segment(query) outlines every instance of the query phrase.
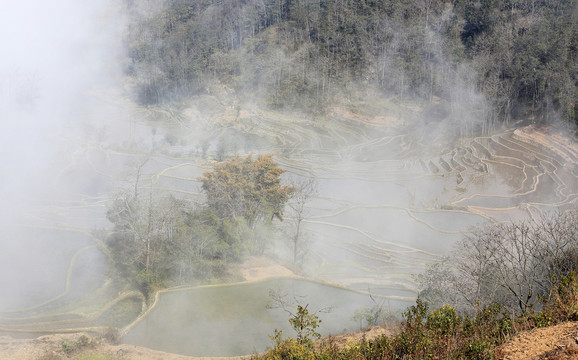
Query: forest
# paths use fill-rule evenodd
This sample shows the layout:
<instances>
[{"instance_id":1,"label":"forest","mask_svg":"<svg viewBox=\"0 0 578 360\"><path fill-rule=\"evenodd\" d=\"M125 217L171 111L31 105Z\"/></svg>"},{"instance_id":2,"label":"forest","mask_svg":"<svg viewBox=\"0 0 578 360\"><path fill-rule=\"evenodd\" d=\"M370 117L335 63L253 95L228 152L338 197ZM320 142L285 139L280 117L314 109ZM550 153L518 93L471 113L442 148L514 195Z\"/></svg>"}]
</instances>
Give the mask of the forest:
<instances>
[{"instance_id":1,"label":"forest","mask_svg":"<svg viewBox=\"0 0 578 360\"><path fill-rule=\"evenodd\" d=\"M417 102L432 119L465 116L455 107L457 102L478 101L477 115L482 121L473 132L490 131L500 125L523 119L537 124L578 123L578 5L575 1L469 0L402 0L396 1L374 0L353 1L347 0L202 0L198 1L168 0L162 3L140 0L127 1L130 21L126 42L130 59L124 69L132 77L137 99L142 104L182 103L195 96L212 93L233 104L254 103L277 110L298 111L315 116L323 115L330 106L343 101L355 103L369 94L393 94L398 102Z\"/></svg>"}]
</instances>

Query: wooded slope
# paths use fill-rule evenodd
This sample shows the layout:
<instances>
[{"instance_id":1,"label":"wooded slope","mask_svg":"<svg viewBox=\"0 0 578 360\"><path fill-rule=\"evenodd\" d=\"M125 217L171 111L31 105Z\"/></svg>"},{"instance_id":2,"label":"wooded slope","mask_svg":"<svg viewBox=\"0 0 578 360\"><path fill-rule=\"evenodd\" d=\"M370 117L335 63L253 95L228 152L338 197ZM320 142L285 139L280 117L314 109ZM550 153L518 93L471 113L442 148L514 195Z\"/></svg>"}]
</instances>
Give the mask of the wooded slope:
<instances>
[{"instance_id":1,"label":"wooded slope","mask_svg":"<svg viewBox=\"0 0 578 360\"><path fill-rule=\"evenodd\" d=\"M251 101L273 108L298 109L319 114L336 101L354 101L376 91L395 95L400 101L417 100L433 107L430 112L445 117L456 103L474 102L488 126L513 119L529 118L536 122L549 122L559 119L577 122L578 46L578 2L561 0L542 1L502 0L477 1L471 0L361 0L166 0L162 5L148 0L126 0L131 19L126 38L130 61L126 72L134 77L139 101L144 104L181 101L195 95L220 92L240 102Z\"/></svg>"}]
</instances>

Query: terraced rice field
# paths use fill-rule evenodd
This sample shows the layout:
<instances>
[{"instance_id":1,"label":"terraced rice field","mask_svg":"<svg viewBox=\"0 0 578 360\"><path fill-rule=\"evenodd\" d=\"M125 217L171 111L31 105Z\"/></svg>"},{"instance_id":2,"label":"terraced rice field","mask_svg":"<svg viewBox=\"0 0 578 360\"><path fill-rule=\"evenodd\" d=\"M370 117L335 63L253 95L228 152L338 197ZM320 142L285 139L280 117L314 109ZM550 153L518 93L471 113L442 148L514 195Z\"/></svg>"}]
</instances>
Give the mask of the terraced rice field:
<instances>
[{"instance_id":1,"label":"terraced rice field","mask_svg":"<svg viewBox=\"0 0 578 360\"><path fill-rule=\"evenodd\" d=\"M454 243L472 226L488 221L505 221L535 216L541 211L553 211L576 207L578 199L578 149L574 141L528 127L505 131L491 136L446 140L439 136L429 138L426 133L415 133L403 128L339 117L318 122L300 118L262 112L239 117L235 121L207 129L189 122L185 116L177 119L179 141L171 145L165 139L163 130L154 132L146 125L131 123L124 139L111 142L68 139L72 150L66 153L63 166L53 172L54 189L49 196L34 199L35 206L27 215L38 231L53 231L76 236L66 253L49 254L46 267L56 276L46 280L52 293L31 295L27 304L9 303L0 314L0 332L31 334L54 331L99 330L108 325L124 327L145 307L141 295L131 292L119 292L106 277L105 260L97 230L111 226L105 218L106 206L117 187L130 187L135 177L135 165L148 157L140 181L144 190L149 187L195 201L202 201L198 178L211 167L218 141L211 141L205 157L200 145L202 138L222 138L225 134L237 140L235 152L242 154L274 151L278 154L275 159L291 176L316 179L319 191L311 203L305 226L307 252L303 267L305 273L315 279L382 296L397 304L413 302L417 290L412 275L423 270L424 266L451 250ZM288 255L281 238L271 251L282 257ZM54 237L48 237L43 246L50 244ZM67 179L66 186L58 186L62 179ZM13 289L26 289L24 282Z\"/></svg>"},{"instance_id":2,"label":"terraced rice field","mask_svg":"<svg viewBox=\"0 0 578 360\"><path fill-rule=\"evenodd\" d=\"M450 250L454 242L473 226L488 221L505 221L535 216L539 211L554 211L575 207L578 187L577 148L575 143L553 134L548 135L528 127L484 137L468 138L445 144L439 152L433 152L424 139L409 133L398 133L386 127L370 127L352 126L351 121L332 121L323 131L315 131L310 123L294 121L291 127L297 131L287 131L287 125L277 128L274 122L262 122L261 131L278 134L272 141L281 152L278 160L289 172L316 179L320 190L307 221L307 229L311 237L311 249L306 267L307 272L319 278L360 290L368 290L392 298L413 300L416 290L411 275L422 270L424 265ZM440 143L444 139L431 139Z\"/></svg>"}]
</instances>

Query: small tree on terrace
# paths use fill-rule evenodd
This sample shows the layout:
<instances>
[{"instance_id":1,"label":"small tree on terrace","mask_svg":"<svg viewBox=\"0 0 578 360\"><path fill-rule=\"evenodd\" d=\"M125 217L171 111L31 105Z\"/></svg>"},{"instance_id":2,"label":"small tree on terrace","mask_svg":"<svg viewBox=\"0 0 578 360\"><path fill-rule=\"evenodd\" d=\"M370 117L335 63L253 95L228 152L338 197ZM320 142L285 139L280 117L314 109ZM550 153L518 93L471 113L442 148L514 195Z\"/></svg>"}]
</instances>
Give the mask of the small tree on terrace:
<instances>
[{"instance_id":1,"label":"small tree on terrace","mask_svg":"<svg viewBox=\"0 0 578 360\"><path fill-rule=\"evenodd\" d=\"M168 280L174 258L170 255L173 244L177 242L178 225L182 220L182 210L187 207L183 201L170 196L162 197L153 195L152 190L146 200L136 197L129 191L125 191L118 194L107 211L107 216L110 221L115 224L114 230L106 241L115 265L123 276L136 282L146 296L155 288L164 286Z\"/></svg>"},{"instance_id":2,"label":"small tree on terrace","mask_svg":"<svg viewBox=\"0 0 578 360\"><path fill-rule=\"evenodd\" d=\"M312 338L320 338L321 334L316 330L322 321L317 315L319 313L328 313L333 310L330 308L323 308L311 313L308 311L309 304L303 305L298 302L296 296L293 300L289 299L287 294L276 291L270 289L269 292L272 302L266 306L269 309L281 309L289 315L289 323L297 335L296 341L300 344L310 346L312 345ZM272 339L276 341L278 345L282 342L282 334L280 330L275 329L275 333ZM297 308L295 312L290 309L296 304Z\"/></svg>"}]
</instances>

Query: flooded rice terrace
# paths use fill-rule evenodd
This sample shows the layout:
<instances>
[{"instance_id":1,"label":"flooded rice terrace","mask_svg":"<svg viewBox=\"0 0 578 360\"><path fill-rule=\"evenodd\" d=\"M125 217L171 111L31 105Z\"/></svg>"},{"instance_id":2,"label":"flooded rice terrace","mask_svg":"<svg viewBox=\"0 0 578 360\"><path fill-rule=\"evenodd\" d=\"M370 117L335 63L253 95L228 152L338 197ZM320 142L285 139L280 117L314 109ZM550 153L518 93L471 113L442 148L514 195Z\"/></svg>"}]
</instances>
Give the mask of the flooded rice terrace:
<instances>
[{"instance_id":1,"label":"flooded rice terrace","mask_svg":"<svg viewBox=\"0 0 578 360\"><path fill-rule=\"evenodd\" d=\"M165 351L196 356L228 356L245 355L264 350L273 344L269 336L273 334L273 329L281 330L285 336L293 336L293 332L287 320L289 316L283 309L276 307L269 295L270 291L286 295L290 298L305 298L309 303L308 310L312 313L316 313L321 321L319 330L322 335L337 334L346 331L356 331L360 329L360 323L352 318L355 311L363 306L369 307L373 304L369 296L340 288L305 280L279 278L242 284L207 286L163 293L158 304L151 313L133 327L124 338L125 342ZM323 304L321 308L315 304Z\"/></svg>"},{"instance_id":2,"label":"flooded rice terrace","mask_svg":"<svg viewBox=\"0 0 578 360\"><path fill-rule=\"evenodd\" d=\"M115 191L134 182L136 164L148 159L141 171L141 185L196 201L201 201L199 177L211 168L219 143L229 142L229 155L271 152L288 176L316 180L318 192L310 203L304 226L307 245L302 272L311 279L343 287L338 289L314 282L287 280L271 280L250 285L232 285L184 290L163 294L155 308L128 332L125 341L163 350L201 356L246 354L270 345L268 337L275 328L285 328L288 335L286 314L266 311L267 289L278 286L289 287L306 296L305 301L318 308L333 306L333 313L325 314L321 330L325 334L356 329L351 319L355 310L370 305L368 293L377 296L392 310L404 308L415 300L417 290L412 275L424 270L424 266L447 253L469 228L489 220L504 221L535 216L541 211L554 211L576 206L578 191L576 145L554 135L545 135L528 127L484 137L464 138L452 141L415 135L403 127L390 127L387 122L366 124L351 119L338 117L317 122L270 113L257 113L211 127L196 125L185 115L177 117L179 124L168 130L152 125L112 118L116 131L107 134L107 124L101 126L102 134L91 141L67 139L71 151L67 151L62 167L54 171L52 194L33 200L34 207L26 216L36 224L34 240L21 240L39 249L46 249L53 241L72 242L62 253L48 254L42 266L51 277L40 277L50 290L37 292L25 303L12 302L6 295L0 316L0 332L23 335L75 329L99 331L111 325L122 328L131 323L145 307L140 293L115 291L106 275L101 233L112 226L105 218L106 207ZM182 349L182 343L199 333L222 334L229 326L239 344L232 341L230 349L208 344L204 349ZM269 252L282 261L291 262L281 236ZM13 293L22 292L27 277L39 279L40 269L15 284L5 285ZM233 328L237 324L243 328L259 329L259 340L249 333ZM221 322L202 314L215 313L229 321L225 327ZM189 304L181 308L171 306L173 302ZM429 141L439 143L436 147L425 146ZM206 155L201 143L208 140ZM52 234L41 244L46 232ZM81 264L91 264L88 272ZM259 293L266 299L253 299ZM67 186L59 185L65 177Z\"/></svg>"}]
</instances>

